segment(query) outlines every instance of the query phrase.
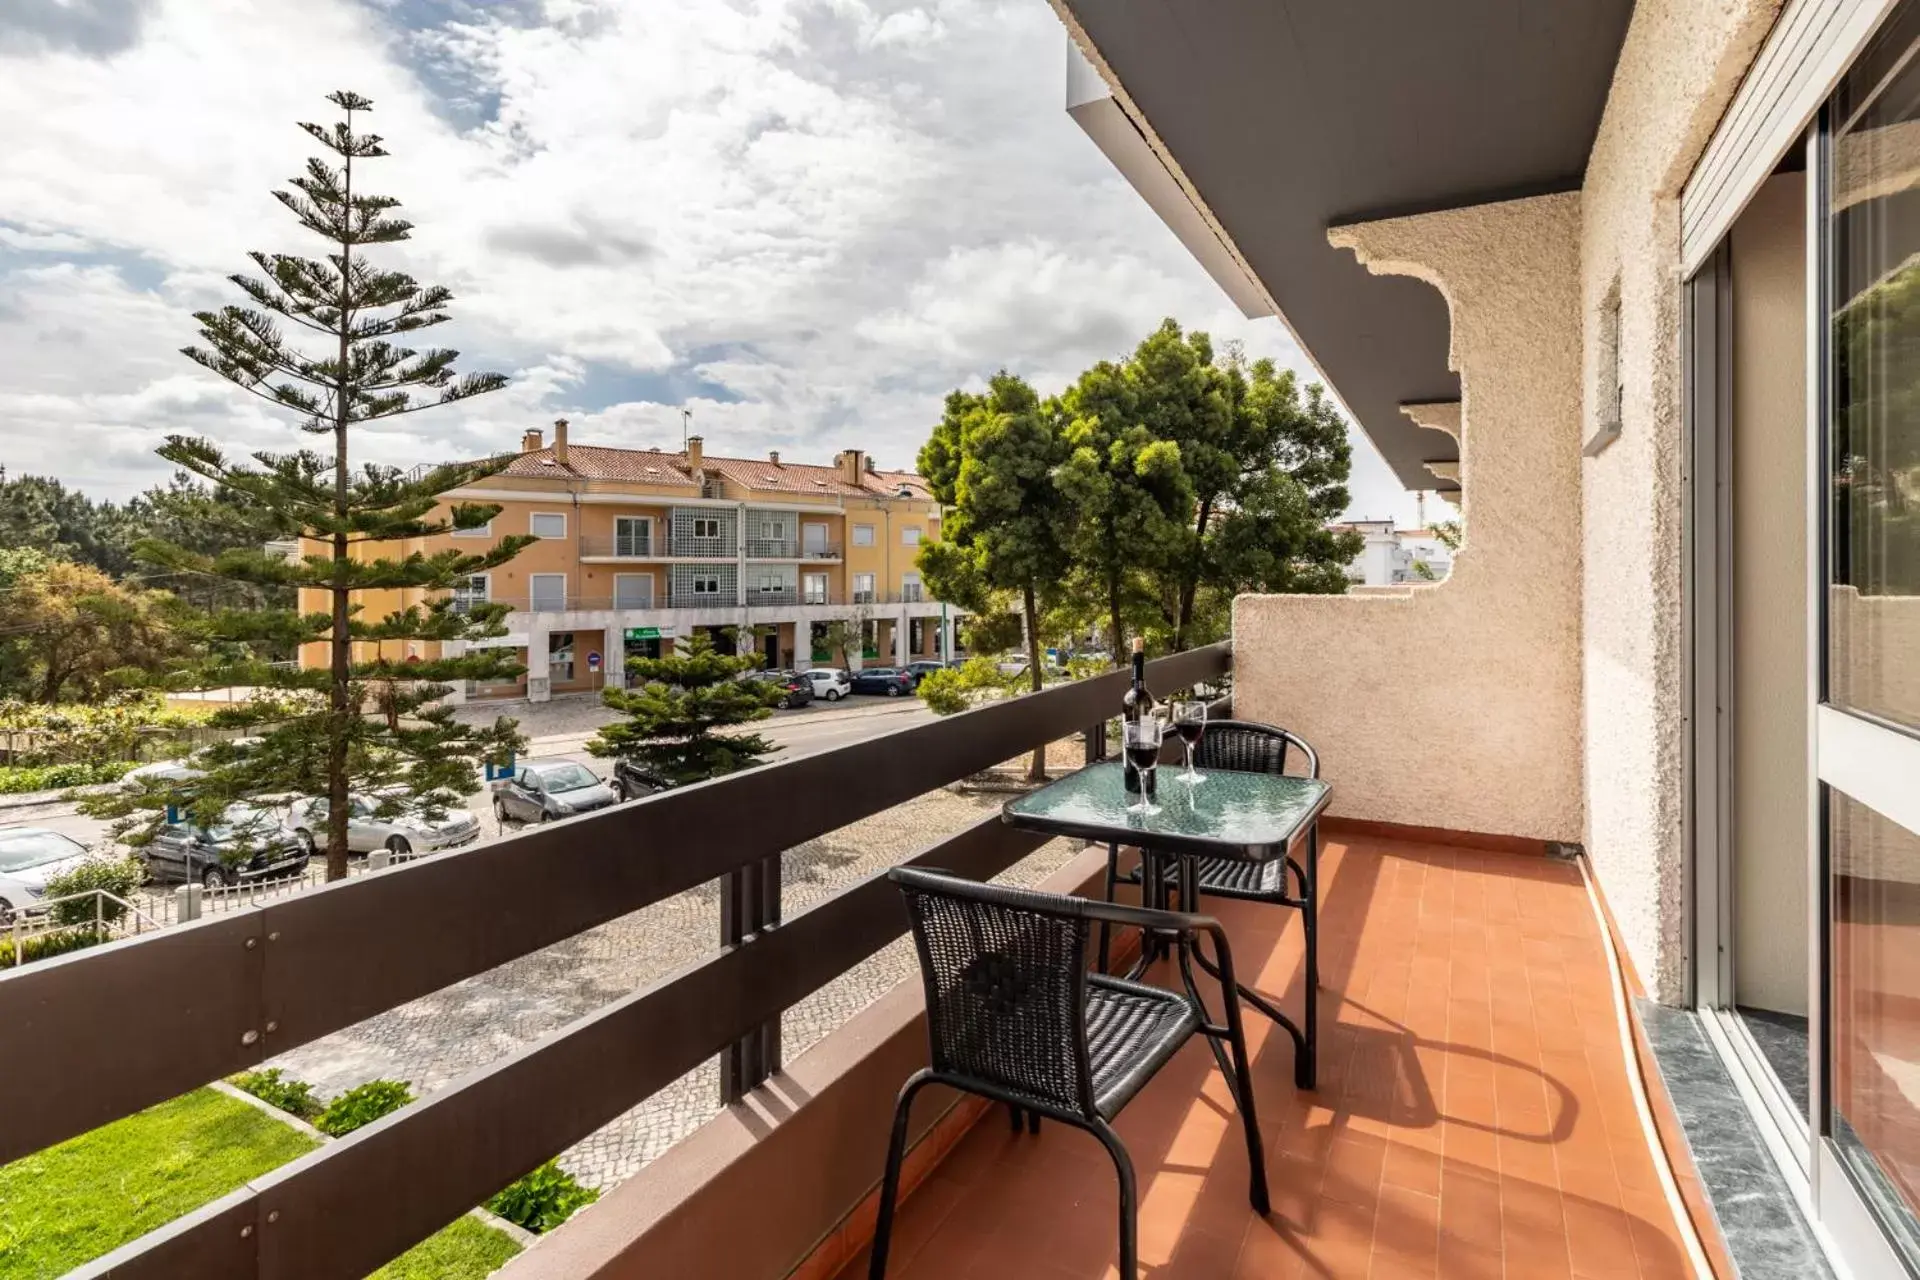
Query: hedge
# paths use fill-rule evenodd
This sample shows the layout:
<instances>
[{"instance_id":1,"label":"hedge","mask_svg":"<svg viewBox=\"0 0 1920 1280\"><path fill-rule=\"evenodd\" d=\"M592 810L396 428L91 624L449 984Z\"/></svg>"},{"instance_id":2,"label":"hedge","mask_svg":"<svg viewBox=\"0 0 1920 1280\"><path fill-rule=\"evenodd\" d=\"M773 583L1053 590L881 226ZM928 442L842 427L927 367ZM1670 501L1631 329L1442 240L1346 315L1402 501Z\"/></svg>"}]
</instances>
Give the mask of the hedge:
<instances>
[{"instance_id":1,"label":"hedge","mask_svg":"<svg viewBox=\"0 0 1920 1280\"><path fill-rule=\"evenodd\" d=\"M100 763L70 763L36 766L0 766L0 794L17 794L116 782L136 765L131 761Z\"/></svg>"},{"instance_id":2,"label":"hedge","mask_svg":"<svg viewBox=\"0 0 1920 1280\"><path fill-rule=\"evenodd\" d=\"M84 949L110 940L106 935L89 928L59 930L27 936L23 941L24 958L26 963ZM0 970L15 967L14 943L10 936L0 933Z\"/></svg>"}]
</instances>

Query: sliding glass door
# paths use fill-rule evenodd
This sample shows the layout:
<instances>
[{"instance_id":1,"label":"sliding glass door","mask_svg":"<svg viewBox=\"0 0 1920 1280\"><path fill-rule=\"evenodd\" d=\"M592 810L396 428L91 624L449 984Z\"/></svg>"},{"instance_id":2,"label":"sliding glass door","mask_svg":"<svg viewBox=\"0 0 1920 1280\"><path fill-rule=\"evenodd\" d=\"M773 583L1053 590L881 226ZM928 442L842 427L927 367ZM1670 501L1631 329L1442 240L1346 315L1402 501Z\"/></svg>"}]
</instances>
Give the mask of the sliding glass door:
<instances>
[{"instance_id":1,"label":"sliding glass door","mask_svg":"<svg viewBox=\"0 0 1920 1280\"><path fill-rule=\"evenodd\" d=\"M1822 151L1825 413L1822 465L1824 552L1820 586L1824 613L1820 704L1816 710L1818 776L1823 788L1826 996L1826 1133L1832 1171L1911 1268L1920 1268L1920 854L1920 4L1903 2L1842 81L1827 109ZM1843 1187L1822 1185L1823 1204Z\"/></svg>"}]
</instances>

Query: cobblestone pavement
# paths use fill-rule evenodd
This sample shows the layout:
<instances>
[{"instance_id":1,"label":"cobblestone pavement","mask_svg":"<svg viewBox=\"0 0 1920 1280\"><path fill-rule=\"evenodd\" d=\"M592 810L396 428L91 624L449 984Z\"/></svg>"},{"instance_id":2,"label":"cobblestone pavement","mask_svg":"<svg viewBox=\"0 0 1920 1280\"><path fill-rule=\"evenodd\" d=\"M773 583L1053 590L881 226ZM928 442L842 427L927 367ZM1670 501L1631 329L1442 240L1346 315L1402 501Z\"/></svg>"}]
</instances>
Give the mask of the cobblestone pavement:
<instances>
[{"instance_id":1,"label":"cobblestone pavement","mask_svg":"<svg viewBox=\"0 0 1920 1280\"><path fill-rule=\"evenodd\" d=\"M288 1053L273 1061L328 1097L371 1078L404 1079L419 1092L432 1091L698 959L718 945L718 887L709 883ZM835 890L876 872L996 811L1004 796L957 794L940 789L799 846L784 858L784 908L789 918ZM560 1164L591 1185L605 1189L630 1176L719 1111L717 1066L710 1061L561 1155ZM903 938L788 1011L782 1019L784 1056L791 1060L916 969L910 946ZM1001 877L1010 883L1033 883L1072 857L1077 845L1055 840Z\"/></svg>"}]
</instances>

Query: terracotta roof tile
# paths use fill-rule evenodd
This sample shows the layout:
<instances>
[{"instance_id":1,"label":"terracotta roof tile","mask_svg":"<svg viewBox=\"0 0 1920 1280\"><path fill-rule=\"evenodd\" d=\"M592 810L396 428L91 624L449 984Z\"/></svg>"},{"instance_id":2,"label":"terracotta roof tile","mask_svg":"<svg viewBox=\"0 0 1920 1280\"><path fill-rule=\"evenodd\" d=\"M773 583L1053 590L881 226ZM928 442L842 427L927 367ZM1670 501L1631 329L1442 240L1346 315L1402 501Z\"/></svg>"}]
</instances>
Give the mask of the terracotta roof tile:
<instances>
[{"instance_id":1,"label":"terracotta roof tile","mask_svg":"<svg viewBox=\"0 0 1920 1280\"><path fill-rule=\"evenodd\" d=\"M881 471L862 473L859 484L849 484L838 467L705 455L701 466L752 492L778 492L841 496L890 496L906 485L916 499L932 499L923 479L913 472ZM566 467L555 463L551 446L519 455L499 474L514 478L564 478L570 475L581 479L635 482L694 488L697 484L683 454L571 444Z\"/></svg>"}]
</instances>

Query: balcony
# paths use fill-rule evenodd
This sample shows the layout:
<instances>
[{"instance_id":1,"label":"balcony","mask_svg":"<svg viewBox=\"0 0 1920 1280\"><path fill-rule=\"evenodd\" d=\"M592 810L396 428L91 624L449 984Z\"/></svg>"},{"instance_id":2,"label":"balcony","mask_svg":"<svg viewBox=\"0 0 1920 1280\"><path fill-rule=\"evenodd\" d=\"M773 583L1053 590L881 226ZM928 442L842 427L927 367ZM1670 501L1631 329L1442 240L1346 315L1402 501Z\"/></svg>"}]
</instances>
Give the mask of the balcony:
<instances>
[{"instance_id":1,"label":"balcony","mask_svg":"<svg viewBox=\"0 0 1920 1280\"><path fill-rule=\"evenodd\" d=\"M664 558L663 553L655 549L661 544L649 534L605 536L583 536L579 541L579 553L582 559L620 559L647 560Z\"/></svg>"},{"instance_id":2,"label":"balcony","mask_svg":"<svg viewBox=\"0 0 1920 1280\"><path fill-rule=\"evenodd\" d=\"M745 604L749 607L797 606L827 606L842 603L845 597L826 588L812 589L803 587L771 591L757 591L749 589L745 597Z\"/></svg>"},{"instance_id":3,"label":"balcony","mask_svg":"<svg viewBox=\"0 0 1920 1280\"><path fill-rule=\"evenodd\" d=\"M718 1057L727 1109L508 1269L508 1280L629 1274L859 1277L894 1087L925 1058L917 982L900 983L789 1065L780 1054L780 1015L899 941L906 925L897 894L880 873L837 885L792 916L781 911L783 852L1104 719L1129 677L1113 673L474 847L0 975L0 1021L23 1038L0 1099L0 1162L10 1161L704 885L719 885L718 948L447 1084L350 1140L326 1145L129 1245L98 1265L118 1276L362 1277L535 1166ZM1142 1257L1152 1277L1328 1275L1684 1275L1687 1248L1641 1122L1604 931L1577 864L1506 850L1371 837L1330 826L1322 860L1321 1087L1295 1090L1291 1041L1257 1016L1248 1025L1275 1209L1259 1219L1245 1206L1246 1158L1206 1049L1192 1042L1119 1121L1140 1177ZM997 1112L951 1099L926 1111L896 1238L894 1276L1008 1275L1108 1276L1113 1248L1111 1167L1092 1140L1056 1127L1014 1138ZM1253 986L1298 1008L1301 926L1293 911L1211 901ZM908 859L983 879L1008 870L1048 842L988 815ZM1148 681L1167 691L1218 678L1230 659L1218 645L1151 663ZM1070 854L1045 888L1097 890L1103 850ZM671 842L672 859L630 856Z\"/></svg>"}]
</instances>

